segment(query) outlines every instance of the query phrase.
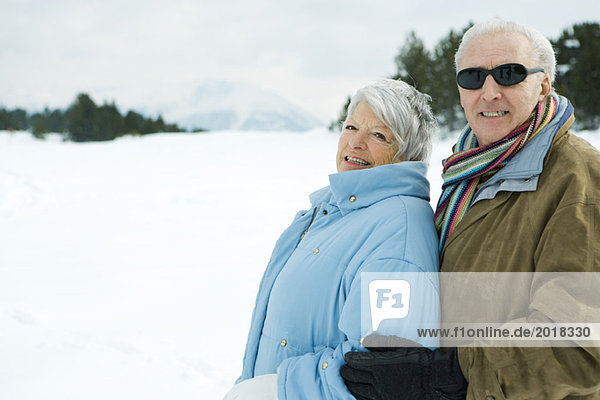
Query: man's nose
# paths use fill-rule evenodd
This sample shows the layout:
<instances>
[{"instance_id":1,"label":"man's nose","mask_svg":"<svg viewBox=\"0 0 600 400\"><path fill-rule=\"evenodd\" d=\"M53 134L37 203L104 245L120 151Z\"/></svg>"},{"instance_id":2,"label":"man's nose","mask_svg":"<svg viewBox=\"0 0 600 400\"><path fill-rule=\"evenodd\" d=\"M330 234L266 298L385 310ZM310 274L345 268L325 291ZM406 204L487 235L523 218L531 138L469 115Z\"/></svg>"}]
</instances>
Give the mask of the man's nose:
<instances>
[{"instance_id":1,"label":"man's nose","mask_svg":"<svg viewBox=\"0 0 600 400\"><path fill-rule=\"evenodd\" d=\"M492 75L488 75L486 78L482 87L482 98L486 101L498 100L501 96L501 86L494 79Z\"/></svg>"}]
</instances>

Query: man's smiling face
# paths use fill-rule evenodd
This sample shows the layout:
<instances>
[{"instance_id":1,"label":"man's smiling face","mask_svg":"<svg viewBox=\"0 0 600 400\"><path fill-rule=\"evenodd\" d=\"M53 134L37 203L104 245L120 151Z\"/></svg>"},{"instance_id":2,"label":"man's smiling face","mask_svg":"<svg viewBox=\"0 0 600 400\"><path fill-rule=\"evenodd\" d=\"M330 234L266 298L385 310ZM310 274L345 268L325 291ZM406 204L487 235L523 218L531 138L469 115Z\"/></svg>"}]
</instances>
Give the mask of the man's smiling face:
<instances>
[{"instance_id":1,"label":"man's smiling face","mask_svg":"<svg viewBox=\"0 0 600 400\"><path fill-rule=\"evenodd\" d=\"M474 90L458 87L462 106L467 120L478 140L480 147L495 142L503 138L526 121L538 102L544 99L550 92L551 85L548 76L540 72L528 75L524 81L512 86L501 86L494 80L492 76L488 75L482 87ZM529 42L525 36L520 33L512 32L510 33L494 33L481 36L468 43L464 50L463 55L460 61L459 70L467 68L476 67L491 69L499 65L510 63L519 63L528 68L539 68Z\"/></svg>"}]
</instances>

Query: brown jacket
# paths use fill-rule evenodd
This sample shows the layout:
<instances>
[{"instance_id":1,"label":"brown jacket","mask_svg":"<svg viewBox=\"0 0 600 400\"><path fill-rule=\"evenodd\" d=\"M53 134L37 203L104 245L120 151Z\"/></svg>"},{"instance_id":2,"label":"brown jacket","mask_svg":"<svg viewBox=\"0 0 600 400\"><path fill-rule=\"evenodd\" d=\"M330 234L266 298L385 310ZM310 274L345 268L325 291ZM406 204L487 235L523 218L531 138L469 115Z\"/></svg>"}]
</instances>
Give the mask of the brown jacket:
<instances>
[{"instance_id":1,"label":"brown jacket","mask_svg":"<svg viewBox=\"0 0 600 400\"><path fill-rule=\"evenodd\" d=\"M556 135L544 160L543 169L538 179L535 191L513 192L500 190L494 198L476 202L459 223L448 239L441 261L441 272L551 272L555 271L600 272L600 153L584 140L568 133L569 121ZM458 352L461 368L468 382L468 399L600 399L600 347L460 347ZM536 312L551 311L551 305L542 304ZM516 319L526 316L510 315Z\"/></svg>"}]
</instances>

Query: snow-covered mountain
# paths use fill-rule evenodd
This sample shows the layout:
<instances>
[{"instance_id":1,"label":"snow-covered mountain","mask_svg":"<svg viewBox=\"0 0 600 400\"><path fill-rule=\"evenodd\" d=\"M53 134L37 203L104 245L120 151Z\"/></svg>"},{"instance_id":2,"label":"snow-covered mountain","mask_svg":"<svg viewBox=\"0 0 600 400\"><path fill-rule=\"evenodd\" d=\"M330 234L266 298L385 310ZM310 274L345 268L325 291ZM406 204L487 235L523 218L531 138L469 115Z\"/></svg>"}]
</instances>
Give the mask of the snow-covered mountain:
<instances>
[{"instance_id":1,"label":"snow-covered mountain","mask_svg":"<svg viewBox=\"0 0 600 400\"><path fill-rule=\"evenodd\" d=\"M304 131L325 125L308 112L279 95L245 83L217 81L210 81L202 84L179 100L160 107L160 111L167 121L174 122L187 129L201 128L211 130L228 130L279 131L283 130L292 131Z\"/></svg>"}]
</instances>

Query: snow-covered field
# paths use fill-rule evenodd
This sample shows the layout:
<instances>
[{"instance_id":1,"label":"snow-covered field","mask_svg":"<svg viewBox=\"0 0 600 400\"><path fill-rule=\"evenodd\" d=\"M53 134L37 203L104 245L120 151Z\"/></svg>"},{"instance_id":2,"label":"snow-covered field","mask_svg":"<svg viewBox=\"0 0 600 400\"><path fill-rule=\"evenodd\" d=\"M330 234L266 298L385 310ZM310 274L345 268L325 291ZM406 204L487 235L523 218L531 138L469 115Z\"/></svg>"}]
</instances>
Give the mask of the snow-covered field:
<instances>
[{"instance_id":1,"label":"snow-covered field","mask_svg":"<svg viewBox=\"0 0 600 400\"><path fill-rule=\"evenodd\" d=\"M26 133L0 133L0 400L220 399L240 373L243 351L257 287L276 239L299 209L308 207L308 193L328 184L327 175L334 172L337 135L321 129L303 133L222 132L202 134L160 134L143 137L125 137L113 142L80 144L60 142L56 137L39 142ZM434 200L440 192L440 160L451 152L452 139L435 143L429 176ZM600 132L582 134L600 148Z\"/></svg>"}]
</instances>

